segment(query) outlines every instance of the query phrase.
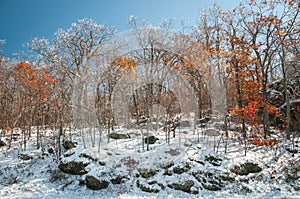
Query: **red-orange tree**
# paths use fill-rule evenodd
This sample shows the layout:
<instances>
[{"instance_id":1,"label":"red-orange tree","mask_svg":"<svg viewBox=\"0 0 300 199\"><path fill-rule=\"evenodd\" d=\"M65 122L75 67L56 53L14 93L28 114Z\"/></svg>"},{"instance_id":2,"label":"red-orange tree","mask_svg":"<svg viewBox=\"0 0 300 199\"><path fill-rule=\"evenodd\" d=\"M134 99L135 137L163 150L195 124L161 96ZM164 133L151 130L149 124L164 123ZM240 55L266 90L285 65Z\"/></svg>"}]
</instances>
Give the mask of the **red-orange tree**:
<instances>
[{"instance_id":1,"label":"red-orange tree","mask_svg":"<svg viewBox=\"0 0 300 199\"><path fill-rule=\"evenodd\" d=\"M256 113L260 115L260 120L255 119L257 125L263 125L265 139L268 132L270 123L269 116L271 114L278 116L279 114L275 107L268 102L267 95L267 86L270 81L269 78L272 77L272 70L274 67L273 59L274 61L277 46L276 43L277 38L275 30L276 24L283 23L273 15L276 9L272 3L274 3L278 6L288 3L280 0L276 1L264 1L260 4L253 0L249 1L243 1L237 8L230 12L224 12L222 20L225 25L223 29L226 40L224 47L225 51L224 56L228 63L227 70L231 85L234 85L234 92L232 96L236 96L233 102L234 107L232 113L238 116L243 125L244 137L246 137L245 124L248 123L255 124L248 117L246 113L249 109L253 109L252 102L257 102Z\"/></svg>"},{"instance_id":2,"label":"red-orange tree","mask_svg":"<svg viewBox=\"0 0 300 199\"><path fill-rule=\"evenodd\" d=\"M31 127L36 125L38 129L37 134L37 147L40 147L41 141L39 131L39 127L49 121L45 121L45 117L50 115L47 112L52 104L53 93L55 88L57 81L47 70L43 69L38 70L23 62L21 62L15 66L13 75L17 84L19 91L19 98L17 102L17 106L20 111L21 116L20 121L16 121L16 125L23 129L24 143L24 148L26 148L26 139L25 128L27 128L29 138L31 135Z\"/></svg>"}]
</instances>

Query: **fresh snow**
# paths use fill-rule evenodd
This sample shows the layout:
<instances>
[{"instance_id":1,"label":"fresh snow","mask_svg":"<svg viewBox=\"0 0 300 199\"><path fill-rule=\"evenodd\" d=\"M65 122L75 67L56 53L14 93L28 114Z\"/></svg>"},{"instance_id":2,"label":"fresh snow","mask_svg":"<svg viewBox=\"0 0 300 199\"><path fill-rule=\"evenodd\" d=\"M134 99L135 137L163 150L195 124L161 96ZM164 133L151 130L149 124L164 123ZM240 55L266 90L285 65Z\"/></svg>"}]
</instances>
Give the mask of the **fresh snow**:
<instances>
[{"instance_id":1,"label":"fresh snow","mask_svg":"<svg viewBox=\"0 0 300 199\"><path fill-rule=\"evenodd\" d=\"M219 136L211 137L200 133L200 143L197 134L205 129L198 128L196 134L189 128L177 129L176 138L171 138L169 145L165 140L165 133L161 130L151 133L160 139L150 147L150 151L143 150L141 130L137 129L120 129L119 132L128 133L132 137L129 139L111 140L107 144L107 138L103 134L101 145L101 150L99 154L96 146L90 148L89 135L85 136L88 148L83 147L82 139L77 131L72 131L72 140L78 142L77 147L64 152L63 156L58 160L55 155L47 152L48 148L53 147L53 138L49 131L43 139L45 146L41 149L36 150L34 133L28 142L26 151L21 151L21 137L12 143L12 148L8 150L7 146L0 148L0 198L101 198L131 198L135 199L146 198L299 198L300 194L292 187L291 183L299 184L300 172L295 174L298 178L293 182L287 181L285 172L290 172L292 164L300 164L299 153L293 154L284 149L291 143L280 142L279 146L271 147L250 146L245 157L243 147L235 137L236 133L230 131L232 139L228 141L228 151L225 155L223 141L219 146L218 153L213 151L214 142L219 141ZM227 183L221 191L210 191L202 188L201 183L190 174L199 170L214 173L229 173L236 180L232 183ZM124 175L129 176L125 183L114 185L110 183L108 188L96 191L88 189L83 183L87 174L103 179L108 178L112 175ZM89 163L85 169L89 172L83 176L66 174L57 169L60 161L65 162L75 161ZM235 165L240 165L247 162L257 163L262 169L260 173L251 173L246 176L240 176L231 172ZM194 180L194 185L190 190L199 191L199 194L190 194L167 186L172 183L183 183L188 180ZM174 161L172 168L183 168L186 164L190 165L190 170L181 174L165 175L162 166ZM150 182L157 182L166 188L158 193L146 193L136 186L137 180L141 184L149 186L154 189L160 189L159 184ZM143 178L137 175L140 170L154 170L158 171L153 177ZM213 156L221 158L220 166L214 166L204 160L206 156ZM18 157L22 154L31 156L31 160L23 160ZM96 161L81 156L86 153ZM105 162L106 166L100 166L97 161ZM66 133L67 139L70 133ZM205 164L200 164L201 160ZM252 192L243 191L244 189Z\"/></svg>"}]
</instances>

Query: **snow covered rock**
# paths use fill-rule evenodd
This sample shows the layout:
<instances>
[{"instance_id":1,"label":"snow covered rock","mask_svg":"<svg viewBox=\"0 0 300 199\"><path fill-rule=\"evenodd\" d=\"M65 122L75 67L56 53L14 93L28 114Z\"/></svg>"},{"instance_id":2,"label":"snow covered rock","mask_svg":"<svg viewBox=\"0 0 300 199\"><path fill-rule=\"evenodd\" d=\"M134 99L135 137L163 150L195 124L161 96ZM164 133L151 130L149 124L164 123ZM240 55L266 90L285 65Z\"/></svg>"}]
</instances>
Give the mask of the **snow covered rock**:
<instances>
[{"instance_id":1,"label":"snow covered rock","mask_svg":"<svg viewBox=\"0 0 300 199\"><path fill-rule=\"evenodd\" d=\"M143 178L149 178L154 176L157 172L156 170L152 169L140 169L138 170L140 174Z\"/></svg>"},{"instance_id":2,"label":"snow covered rock","mask_svg":"<svg viewBox=\"0 0 300 199\"><path fill-rule=\"evenodd\" d=\"M67 150L71 149L76 147L75 142L70 141L66 140L64 140L63 143L63 147Z\"/></svg>"},{"instance_id":3,"label":"snow covered rock","mask_svg":"<svg viewBox=\"0 0 300 199\"><path fill-rule=\"evenodd\" d=\"M149 136L145 138L144 137L144 142L147 144L149 141L149 144L155 144L156 141L159 140L158 138L153 135L152 135L150 136Z\"/></svg>"},{"instance_id":4,"label":"snow covered rock","mask_svg":"<svg viewBox=\"0 0 300 199\"><path fill-rule=\"evenodd\" d=\"M92 175L87 175L86 178L86 186L90 189L95 190L99 190L107 188L109 184L109 182L105 180L101 180Z\"/></svg>"},{"instance_id":5,"label":"snow covered rock","mask_svg":"<svg viewBox=\"0 0 300 199\"><path fill-rule=\"evenodd\" d=\"M158 193L160 190L160 188L158 184L156 184L158 183L154 181L149 183L142 182L139 180L137 180L137 187L141 189L142 191L152 193Z\"/></svg>"},{"instance_id":6,"label":"snow covered rock","mask_svg":"<svg viewBox=\"0 0 300 199\"><path fill-rule=\"evenodd\" d=\"M210 156L205 156L205 161L206 161L213 165L214 166L220 166L221 165L220 161L221 163L222 159L214 156L208 155Z\"/></svg>"},{"instance_id":7,"label":"snow covered rock","mask_svg":"<svg viewBox=\"0 0 300 199\"><path fill-rule=\"evenodd\" d=\"M246 162L246 163L239 165L235 165L231 171L236 174L239 175L248 175L250 173L258 173L263 170L262 169L258 164L250 162Z\"/></svg>"},{"instance_id":8,"label":"snow covered rock","mask_svg":"<svg viewBox=\"0 0 300 199\"><path fill-rule=\"evenodd\" d=\"M6 146L6 143L4 141L0 140L0 147Z\"/></svg>"},{"instance_id":9,"label":"snow covered rock","mask_svg":"<svg viewBox=\"0 0 300 199\"><path fill-rule=\"evenodd\" d=\"M198 191L197 190L193 190L192 188L194 185L195 184L193 180L188 180L182 183L173 183L168 185L168 187L172 188L176 190L180 190L185 192L194 194L198 194Z\"/></svg>"},{"instance_id":10,"label":"snow covered rock","mask_svg":"<svg viewBox=\"0 0 300 199\"><path fill-rule=\"evenodd\" d=\"M110 138L115 139L129 139L130 137L130 135L129 134L120 132L121 133L115 132L113 134L112 132L109 136Z\"/></svg>"},{"instance_id":11,"label":"snow covered rock","mask_svg":"<svg viewBox=\"0 0 300 199\"><path fill-rule=\"evenodd\" d=\"M125 182L125 180L129 179L128 178L124 176L119 176L121 175L117 176L113 178L110 180L112 184L121 184Z\"/></svg>"},{"instance_id":12,"label":"snow covered rock","mask_svg":"<svg viewBox=\"0 0 300 199\"><path fill-rule=\"evenodd\" d=\"M190 166L186 161L186 163L182 163L173 167L173 172L177 174L180 174L188 172L191 168L191 164Z\"/></svg>"},{"instance_id":13,"label":"snow covered rock","mask_svg":"<svg viewBox=\"0 0 300 199\"><path fill-rule=\"evenodd\" d=\"M230 174L225 172L225 173L218 170L199 170L195 172L193 172L193 176L200 182L203 188L208 190L211 191L217 191L221 190L226 187L224 186L227 184L233 183L235 180Z\"/></svg>"},{"instance_id":14,"label":"snow covered rock","mask_svg":"<svg viewBox=\"0 0 300 199\"><path fill-rule=\"evenodd\" d=\"M85 168L88 164L88 163L72 161L71 162L67 162L65 163L61 162L58 166L59 169L65 173L69 174L78 175L82 175L87 173L87 170L86 172Z\"/></svg>"},{"instance_id":15,"label":"snow covered rock","mask_svg":"<svg viewBox=\"0 0 300 199\"><path fill-rule=\"evenodd\" d=\"M18 157L23 160L27 160L34 159L32 158L34 157L29 154L19 154L19 156Z\"/></svg>"},{"instance_id":16,"label":"snow covered rock","mask_svg":"<svg viewBox=\"0 0 300 199\"><path fill-rule=\"evenodd\" d=\"M25 160L29 160L39 158L40 156L39 152L31 152L23 151L25 152L21 152L18 156L20 159Z\"/></svg>"}]
</instances>

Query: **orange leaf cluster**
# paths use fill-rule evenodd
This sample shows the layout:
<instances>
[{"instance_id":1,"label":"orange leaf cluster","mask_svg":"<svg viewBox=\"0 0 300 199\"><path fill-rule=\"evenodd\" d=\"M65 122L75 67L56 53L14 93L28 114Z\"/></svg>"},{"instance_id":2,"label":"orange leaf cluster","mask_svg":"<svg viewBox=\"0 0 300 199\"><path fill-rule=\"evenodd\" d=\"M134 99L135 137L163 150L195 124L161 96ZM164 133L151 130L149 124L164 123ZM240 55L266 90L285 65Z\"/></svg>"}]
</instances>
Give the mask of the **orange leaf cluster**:
<instances>
[{"instance_id":1,"label":"orange leaf cluster","mask_svg":"<svg viewBox=\"0 0 300 199\"><path fill-rule=\"evenodd\" d=\"M38 70L34 69L30 66L27 64L23 62L22 62L16 66L15 69L14 75L19 82L21 87L24 87L23 92L25 96L31 100L31 102L35 103L42 103L46 102L48 98L50 98L51 93L52 89L53 89L51 85L56 85L57 81L52 75L48 73L48 71L44 69Z\"/></svg>"},{"instance_id":2,"label":"orange leaf cluster","mask_svg":"<svg viewBox=\"0 0 300 199\"><path fill-rule=\"evenodd\" d=\"M258 126L259 122L259 117L256 113L258 109L258 102L254 101L250 101L247 106L243 107L236 107L232 109L231 110L231 114L236 116L247 121L248 121L251 126Z\"/></svg>"},{"instance_id":3,"label":"orange leaf cluster","mask_svg":"<svg viewBox=\"0 0 300 199\"><path fill-rule=\"evenodd\" d=\"M254 134L252 134L250 139L248 139L248 142L253 145L262 146L270 146L278 144L278 140L274 139L261 139L258 135Z\"/></svg>"},{"instance_id":4,"label":"orange leaf cluster","mask_svg":"<svg viewBox=\"0 0 300 199\"><path fill-rule=\"evenodd\" d=\"M112 65L115 66L120 66L125 69L127 70L131 70L132 72L136 72L136 66L140 63L137 60L126 57L119 56L113 63L112 61Z\"/></svg>"}]
</instances>

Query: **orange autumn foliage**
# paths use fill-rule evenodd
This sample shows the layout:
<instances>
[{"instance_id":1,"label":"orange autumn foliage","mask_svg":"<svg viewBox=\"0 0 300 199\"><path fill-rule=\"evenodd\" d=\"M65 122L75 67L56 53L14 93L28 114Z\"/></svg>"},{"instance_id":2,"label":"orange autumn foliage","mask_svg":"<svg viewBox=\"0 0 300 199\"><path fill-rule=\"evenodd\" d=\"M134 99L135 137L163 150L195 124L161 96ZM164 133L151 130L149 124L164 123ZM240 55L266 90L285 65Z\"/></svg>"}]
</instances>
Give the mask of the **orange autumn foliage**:
<instances>
[{"instance_id":1,"label":"orange autumn foliage","mask_svg":"<svg viewBox=\"0 0 300 199\"><path fill-rule=\"evenodd\" d=\"M140 63L137 60L133 59L127 57L119 56L116 60L112 62L112 65L115 66L120 66L125 69L128 70L130 70L135 73L136 71L136 66Z\"/></svg>"},{"instance_id":2,"label":"orange autumn foliage","mask_svg":"<svg viewBox=\"0 0 300 199\"><path fill-rule=\"evenodd\" d=\"M251 126L258 126L259 122L259 117L256 112L257 112L258 106L258 102L254 101L250 101L247 106L243 107L236 107L232 109L231 110L231 114L238 117L238 118L242 118L246 120Z\"/></svg>"},{"instance_id":3,"label":"orange autumn foliage","mask_svg":"<svg viewBox=\"0 0 300 199\"><path fill-rule=\"evenodd\" d=\"M274 139L261 139L257 134L253 134L252 133L251 138L248 139L248 143L253 144L251 145L264 146L270 146L278 144L278 140Z\"/></svg>"},{"instance_id":4,"label":"orange autumn foliage","mask_svg":"<svg viewBox=\"0 0 300 199\"><path fill-rule=\"evenodd\" d=\"M56 85L57 81L52 75L48 73L48 71L44 69L38 70L34 69L30 66L27 64L23 62L20 63L16 65L14 75L18 81L22 90L22 94L27 98L33 103L44 103L50 98L51 92L53 89L52 85Z\"/></svg>"},{"instance_id":5,"label":"orange autumn foliage","mask_svg":"<svg viewBox=\"0 0 300 199\"><path fill-rule=\"evenodd\" d=\"M5 131L6 130L8 132L12 132L13 130L14 129L10 127L6 127Z\"/></svg>"}]
</instances>

